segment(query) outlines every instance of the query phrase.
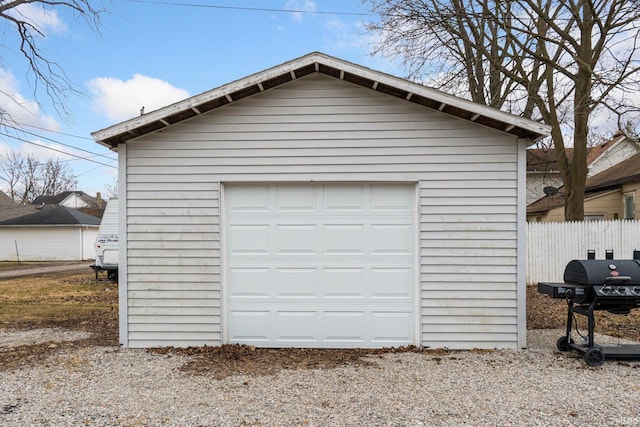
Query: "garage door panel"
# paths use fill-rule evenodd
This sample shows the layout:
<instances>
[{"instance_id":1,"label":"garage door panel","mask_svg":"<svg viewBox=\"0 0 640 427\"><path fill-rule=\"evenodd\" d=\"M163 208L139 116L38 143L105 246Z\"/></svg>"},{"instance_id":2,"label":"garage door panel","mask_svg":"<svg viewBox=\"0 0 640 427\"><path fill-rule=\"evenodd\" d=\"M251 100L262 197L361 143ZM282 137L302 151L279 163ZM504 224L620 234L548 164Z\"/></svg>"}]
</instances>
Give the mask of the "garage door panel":
<instances>
[{"instance_id":1,"label":"garage door panel","mask_svg":"<svg viewBox=\"0 0 640 427\"><path fill-rule=\"evenodd\" d=\"M249 296L258 297L260 296L265 297L269 297L269 284L270 272L268 268L233 268L229 270L229 280L235 285L230 288L230 297L244 297Z\"/></svg>"},{"instance_id":2,"label":"garage door panel","mask_svg":"<svg viewBox=\"0 0 640 427\"><path fill-rule=\"evenodd\" d=\"M314 225L277 225L275 228L276 249L278 254L317 254L316 231L317 227Z\"/></svg>"},{"instance_id":3,"label":"garage door panel","mask_svg":"<svg viewBox=\"0 0 640 427\"><path fill-rule=\"evenodd\" d=\"M276 270L276 298L287 297L314 298L316 295L317 283L316 279L317 275L316 269L306 268L280 268Z\"/></svg>"},{"instance_id":4,"label":"garage door panel","mask_svg":"<svg viewBox=\"0 0 640 427\"><path fill-rule=\"evenodd\" d=\"M401 312L373 312L371 316L373 336L371 341L390 342L395 342L400 343L412 340L409 332L412 330L412 316L408 313L403 311Z\"/></svg>"},{"instance_id":5,"label":"garage door panel","mask_svg":"<svg viewBox=\"0 0 640 427\"><path fill-rule=\"evenodd\" d=\"M292 211L313 211L317 210L316 189L311 189L298 185L278 185L275 189L275 195L276 199L275 204L276 211L283 213L286 213Z\"/></svg>"},{"instance_id":6,"label":"garage door panel","mask_svg":"<svg viewBox=\"0 0 640 427\"><path fill-rule=\"evenodd\" d=\"M292 342L292 341L310 343L317 341L317 312L315 311L279 311L275 313L276 321L276 341L281 342L285 341Z\"/></svg>"},{"instance_id":7,"label":"garage door panel","mask_svg":"<svg viewBox=\"0 0 640 427\"><path fill-rule=\"evenodd\" d=\"M256 186L242 184L225 187L228 194L226 250L228 341L268 347L378 347L413 343L415 281L413 247L415 188L411 185L381 184L292 184Z\"/></svg>"},{"instance_id":8,"label":"garage door panel","mask_svg":"<svg viewBox=\"0 0 640 427\"><path fill-rule=\"evenodd\" d=\"M269 225L230 225L228 229L229 237L228 242L229 245L228 250L230 255L243 254L269 254Z\"/></svg>"},{"instance_id":9,"label":"garage door panel","mask_svg":"<svg viewBox=\"0 0 640 427\"><path fill-rule=\"evenodd\" d=\"M335 342L364 343L366 335L366 327L365 329L366 320L365 311L346 312L342 311L327 311L323 313L324 341Z\"/></svg>"},{"instance_id":10,"label":"garage door panel","mask_svg":"<svg viewBox=\"0 0 640 427\"><path fill-rule=\"evenodd\" d=\"M334 253L347 254L365 254L364 225L328 225L324 227L324 252L330 254Z\"/></svg>"},{"instance_id":11,"label":"garage door panel","mask_svg":"<svg viewBox=\"0 0 640 427\"><path fill-rule=\"evenodd\" d=\"M380 210L385 211L398 211L413 212L413 196L411 187L406 186L402 187L390 184L388 185L381 184L372 187L372 211L376 211Z\"/></svg>"},{"instance_id":12,"label":"garage door panel","mask_svg":"<svg viewBox=\"0 0 640 427\"><path fill-rule=\"evenodd\" d=\"M269 185L252 185L245 187L240 191L229 192L226 202L229 211L238 213L245 212L265 212L270 209L269 198Z\"/></svg>"},{"instance_id":13,"label":"garage door panel","mask_svg":"<svg viewBox=\"0 0 640 427\"><path fill-rule=\"evenodd\" d=\"M229 321L229 338L231 343L244 342L260 343L268 344L271 340L272 332L270 326L270 320L271 316L270 311L266 310L262 311L234 311L230 312Z\"/></svg>"},{"instance_id":14,"label":"garage door panel","mask_svg":"<svg viewBox=\"0 0 640 427\"><path fill-rule=\"evenodd\" d=\"M386 254L390 253L410 255L413 251L412 227L407 223L402 225L373 225L371 228L372 232L372 247L373 253L380 254Z\"/></svg>"},{"instance_id":15,"label":"garage door panel","mask_svg":"<svg viewBox=\"0 0 640 427\"><path fill-rule=\"evenodd\" d=\"M356 297L365 298L365 270L360 268L326 268L323 275L324 295L329 298L352 298Z\"/></svg>"},{"instance_id":16,"label":"garage door panel","mask_svg":"<svg viewBox=\"0 0 640 427\"><path fill-rule=\"evenodd\" d=\"M371 280L372 298L400 298L413 299L412 270L407 268L373 268L371 274Z\"/></svg>"},{"instance_id":17,"label":"garage door panel","mask_svg":"<svg viewBox=\"0 0 640 427\"><path fill-rule=\"evenodd\" d=\"M337 185L333 186L323 186L323 192L324 210L329 211L363 211L364 209L365 188L361 186L344 186Z\"/></svg>"}]
</instances>

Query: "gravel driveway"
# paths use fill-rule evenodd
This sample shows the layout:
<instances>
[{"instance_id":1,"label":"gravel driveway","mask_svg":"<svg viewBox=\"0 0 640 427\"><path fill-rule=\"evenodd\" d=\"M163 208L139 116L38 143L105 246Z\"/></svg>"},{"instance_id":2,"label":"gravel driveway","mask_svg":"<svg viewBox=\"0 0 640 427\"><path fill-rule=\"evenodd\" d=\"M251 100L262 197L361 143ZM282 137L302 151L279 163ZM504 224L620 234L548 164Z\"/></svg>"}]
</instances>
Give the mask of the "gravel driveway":
<instances>
[{"instance_id":1,"label":"gravel driveway","mask_svg":"<svg viewBox=\"0 0 640 427\"><path fill-rule=\"evenodd\" d=\"M0 426L230 426L249 425L358 426L362 425L409 426L640 426L640 361L608 361L601 367L589 368L576 353L560 353L555 350L555 342L562 332L529 330L529 349L523 350L481 352L407 353L370 356L371 365L311 370L284 370L272 376L232 376L218 381L209 376L185 373L179 368L190 359L186 356L152 354L143 350L121 350L115 347L87 347L58 352L47 363L0 373ZM0 350L20 344L20 336L3 332L0 336ZM54 337L61 341L81 338L69 332ZM26 340L37 342L39 333L31 331ZM52 331L45 331L48 339L52 338Z\"/></svg>"}]
</instances>

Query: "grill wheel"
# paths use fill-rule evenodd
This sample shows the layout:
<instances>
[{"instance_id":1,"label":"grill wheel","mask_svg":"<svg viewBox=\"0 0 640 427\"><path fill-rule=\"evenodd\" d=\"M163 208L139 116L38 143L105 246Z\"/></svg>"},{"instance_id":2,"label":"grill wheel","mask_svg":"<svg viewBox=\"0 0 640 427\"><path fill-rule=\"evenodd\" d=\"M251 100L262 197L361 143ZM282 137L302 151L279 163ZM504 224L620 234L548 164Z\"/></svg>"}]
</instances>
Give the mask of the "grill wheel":
<instances>
[{"instance_id":1,"label":"grill wheel","mask_svg":"<svg viewBox=\"0 0 640 427\"><path fill-rule=\"evenodd\" d=\"M570 350L572 348L568 345L574 343L574 339L569 339L569 341L568 341L566 336L561 336L557 341L557 347L559 351L565 352Z\"/></svg>"},{"instance_id":2,"label":"grill wheel","mask_svg":"<svg viewBox=\"0 0 640 427\"><path fill-rule=\"evenodd\" d=\"M594 366L595 367L600 366L604 363L605 359L604 353L601 349L597 348L591 348L584 353L584 359L586 363L590 366Z\"/></svg>"}]
</instances>

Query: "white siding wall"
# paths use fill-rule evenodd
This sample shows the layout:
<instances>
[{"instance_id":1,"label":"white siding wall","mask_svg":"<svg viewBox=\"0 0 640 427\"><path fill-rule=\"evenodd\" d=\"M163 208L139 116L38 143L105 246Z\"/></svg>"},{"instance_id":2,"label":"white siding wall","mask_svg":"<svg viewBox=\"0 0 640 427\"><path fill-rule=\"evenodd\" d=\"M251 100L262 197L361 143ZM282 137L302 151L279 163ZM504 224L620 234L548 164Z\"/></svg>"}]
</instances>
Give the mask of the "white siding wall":
<instances>
[{"instance_id":1,"label":"white siding wall","mask_svg":"<svg viewBox=\"0 0 640 427\"><path fill-rule=\"evenodd\" d=\"M83 260L94 259L95 253L93 247L97 234L98 226L87 227L70 226L32 227L0 227L0 261L17 261L19 256L19 261L56 261ZM16 251L16 243L18 248L18 255Z\"/></svg>"},{"instance_id":2,"label":"white siding wall","mask_svg":"<svg viewBox=\"0 0 640 427\"><path fill-rule=\"evenodd\" d=\"M517 347L517 176L518 146L516 138L385 95L322 75L315 74L128 143L126 149L126 192L128 272L121 280L128 292L127 338L121 340L129 346L220 344L224 340L221 322L221 233L220 200L225 182L419 182L420 322L422 346L458 348Z\"/></svg>"}]
</instances>

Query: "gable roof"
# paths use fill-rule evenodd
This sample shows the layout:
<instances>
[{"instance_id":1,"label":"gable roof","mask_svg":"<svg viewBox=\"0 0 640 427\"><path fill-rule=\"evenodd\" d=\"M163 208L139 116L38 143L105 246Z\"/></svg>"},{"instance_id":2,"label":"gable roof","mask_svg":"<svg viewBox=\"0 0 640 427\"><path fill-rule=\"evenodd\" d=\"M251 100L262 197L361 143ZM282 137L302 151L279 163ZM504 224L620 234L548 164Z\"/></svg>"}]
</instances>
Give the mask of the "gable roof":
<instances>
[{"instance_id":1,"label":"gable roof","mask_svg":"<svg viewBox=\"0 0 640 427\"><path fill-rule=\"evenodd\" d=\"M557 159L554 148L544 148L540 149L527 149L527 172L558 172ZM611 139L595 146L587 147L587 167L603 156L612 147L626 139L625 135L621 133L616 133ZM571 161L573 154L573 148L567 147L565 150L568 160Z\"/></svg>"},{"instance_id":2,"label":"gable roof","mask_svg":"<svg viewBox=\"0 0 640 427\"><path fill-rule=\"evenodd\" d=\"M627 183L640 181L640 154L636 154L628 159L621 162L587 179L585 185L585 200L599 196ZM551 209L564 206L566 197L566 193L561 189L555 196L546 196L530 204L527 208L527 213L530 214L546 212Z\"/></svg>"},{"instance_id":3,"label":"gable roof","mask_svg":"<svg viewBox=\"0 0 640 427\"><path fill-rule=\"evenodd\" d=\"M75 194L75 195L85 202L91 207L96 208L100 208L99 204L96 198L91 196L87 194L82 191L67 191L54 195L43 195L39 196L32 201L31 204L40 205L44 204L47 205L57 205L61 203L69 197Z\"/></svg>"},{"instance_id":4,"label":"gable roof","mask_svg":"<svg viewBox=\"0 0 640 427\"><path fill-rule=\"evenodd\" d=\"M92 225L99 226L101 219L83 213L74 209L62 206L54 206L52 207L44 207L33 213L11 218L0 222L0 226L26 226L49 225Z\"/></svg>"},{"instance_id":5,"label":"gable roof","mask_svg":"<svg viewBox=\"0 0 640 427\"><path fill-rule=\"evenodd\" d=\"M93 133L94 140L98 143L112 149L128 140L151 133L241 99L276 87L315 72L321 73L418 104L529 140L536 141L550 134L550 126L519 117L493 108L450 95L422 85L364 67L317 52L315 52L288 62L151 112Z\"/></svg>"}]
</instances>

